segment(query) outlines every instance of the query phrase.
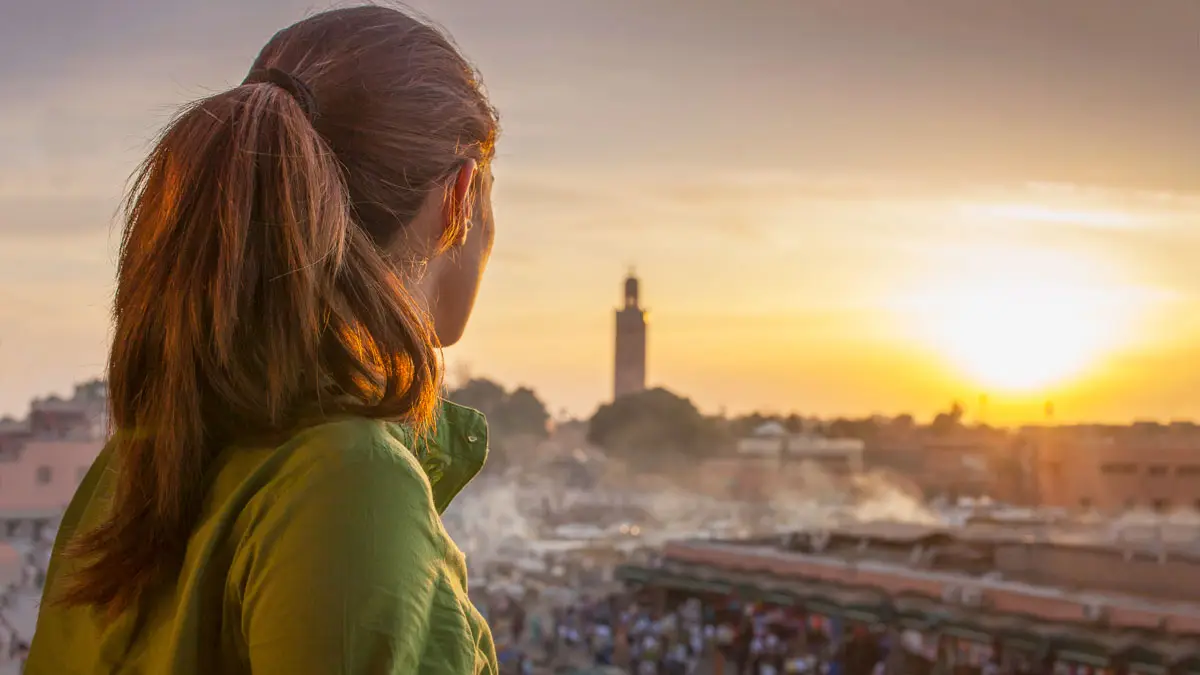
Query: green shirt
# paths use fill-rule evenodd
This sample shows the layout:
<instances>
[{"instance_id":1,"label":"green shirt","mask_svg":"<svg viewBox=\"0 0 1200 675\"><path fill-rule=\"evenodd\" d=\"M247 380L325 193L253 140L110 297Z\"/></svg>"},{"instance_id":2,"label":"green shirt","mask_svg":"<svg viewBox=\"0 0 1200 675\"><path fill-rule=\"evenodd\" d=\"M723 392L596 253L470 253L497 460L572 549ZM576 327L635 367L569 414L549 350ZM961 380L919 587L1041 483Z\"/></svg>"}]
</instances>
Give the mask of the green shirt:
<instances>
[{"instance_id":1,"label":"green shirt","mask_svg":"<svg viewBox=\"0 0 1200 675\"><path fill-rule=\"evenodd\" d=\"M415 444L398 425L358 418L340 419L304 430L279 447L231 447L218 457L203 512L190 540L181 572L172 582L144 596L136 606L111 622L87 608L42 608L25 673L29 675L431 675L495 674L498 669L490 631L467 597L465 559L444 530L438 515L481 467L487 451L486 425L480 413L446 403L435 434ZM103 450L65 512L49 567L46 594L53 595L74 563L61 558L59 548L77 529L99 523L110 486L111 448Z\"/></svg>"}]
</instances>

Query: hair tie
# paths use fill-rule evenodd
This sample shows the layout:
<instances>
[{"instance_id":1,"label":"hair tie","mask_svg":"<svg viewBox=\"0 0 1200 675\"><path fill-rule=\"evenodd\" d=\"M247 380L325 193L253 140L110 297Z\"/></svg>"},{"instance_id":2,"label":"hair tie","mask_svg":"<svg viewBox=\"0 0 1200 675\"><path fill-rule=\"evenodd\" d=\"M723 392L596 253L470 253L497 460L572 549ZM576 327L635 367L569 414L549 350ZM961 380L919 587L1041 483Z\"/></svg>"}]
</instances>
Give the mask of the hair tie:
<instances>
[{"instance_id":1,"label":"hair tie","mask_svg":"<svg viewBox=\"0 0 1200 675\"><path fill-rule=\"evenodd\" d=\"M318 113L315 96L312 90L305 82L293 75L277 68L252 70L242 84L271 83L288 92L299 105L309 119L314 120Z\"/></svg>"}]
</instances>

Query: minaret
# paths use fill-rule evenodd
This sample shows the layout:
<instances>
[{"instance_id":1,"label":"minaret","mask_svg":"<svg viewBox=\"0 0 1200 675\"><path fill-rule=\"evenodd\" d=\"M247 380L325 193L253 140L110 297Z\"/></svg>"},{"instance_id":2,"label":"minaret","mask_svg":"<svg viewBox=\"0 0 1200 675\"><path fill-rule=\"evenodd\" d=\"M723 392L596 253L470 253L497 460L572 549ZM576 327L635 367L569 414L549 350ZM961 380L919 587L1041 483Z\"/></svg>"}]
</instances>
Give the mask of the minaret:
<instances>
[{"instance_id":1,"label":"minaret","mask_svg":"<svg viewBox=\"0 0 1200 675\"><path fill-rule=\"evenodd\" d=\"M623 307L616 310L615 320L614 399L626 395L640 392L645 389L646 372L646 326L645 313L639 302L639 281L632 269L624 282Z\"/></svg>"}]
</instances>

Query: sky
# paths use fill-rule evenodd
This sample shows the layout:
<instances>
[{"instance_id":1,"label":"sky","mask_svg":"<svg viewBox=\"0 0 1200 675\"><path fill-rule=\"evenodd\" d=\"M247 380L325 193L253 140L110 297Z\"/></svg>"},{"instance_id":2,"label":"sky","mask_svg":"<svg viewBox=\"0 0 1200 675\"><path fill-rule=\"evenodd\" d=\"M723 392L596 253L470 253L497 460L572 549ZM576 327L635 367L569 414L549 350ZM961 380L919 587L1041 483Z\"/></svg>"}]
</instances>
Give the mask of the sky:
<instances>
[{"instance_id":1,"label":"sky","mask_svg":"<svg viewBox=\"0 0 1200 675\"><path fill-rule=\"evenodd\" d=\"M467 338L447 353L450 371L535 387L553 410L588 415L611 393L613 312L627 267L636 265L649 311L649 382L686 394L707 412L761 410L821 415L932 414L959 398L976 418L999 423L1035 421L1052 399L1059 421L1200 418L1200 130L1200 4L1192 0L738 0L433 0L411 3L446 27L481 70L505 126L496 166L497 245ZM32 396L68 392L73 382L102 374L107 346L119 199L149 142L179 105L238 84L257 51L277 28L329 6L298 0L113 0L11 0L0 23L0 91L10 92L0 109L0 414L22 414Z\"/></svg>"}]
</instances>

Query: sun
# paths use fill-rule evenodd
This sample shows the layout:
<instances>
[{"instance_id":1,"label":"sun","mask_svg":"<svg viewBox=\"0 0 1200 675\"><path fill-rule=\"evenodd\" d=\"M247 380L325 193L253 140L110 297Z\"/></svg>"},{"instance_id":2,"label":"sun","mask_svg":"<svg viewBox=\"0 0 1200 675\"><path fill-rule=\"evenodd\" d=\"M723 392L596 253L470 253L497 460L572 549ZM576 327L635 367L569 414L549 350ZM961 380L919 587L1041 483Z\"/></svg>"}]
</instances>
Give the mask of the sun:
<instances>
[{"instance_id":1,"label":"sun","mask_svg":"<svg viewBox=\"0 0 1200 675\"><path fill-rule=\"evenodd\" d=\"M949 294L941 312L930 318L927 327L930 339L943 355L970 379L991 390L1015 393L1038 391L1079 377L1100 360L1113 345L1114 329L1087 293L1067 288L1005 284L998 287L972 289Z\"/></svg>"},{"instance_id":2,"label":"sun","mask_svg":"<svg viewBox=\"0 0 1200 675\"><path fill-rule=\"evenodd\" d=\"M1164 312L1177 301L1173 293L1141 277L1142 267L1119 250L1095 246L1095 230L1135 227L1141 222L1140 215L1087 208L1087 203L972 204L945 217L945 237L909 249L921 267L911 266L908 278L898 274L882 292L890 309L890 329L901 331L927 364L933 359L948 385L978 387L981 393L1007 394L1014 400L1075 392L1106 380L1121 369L1127 356L1162 339Z\"/></svg>"},{"instance_id":3,"label":"sun","mask_svg":"<svg viewBox=\"0 0 1200 675\"><path fill-rule=\"evenodd\" d=\"M979 280L940 288L925 294L919 303L909 306L908 317L920 334L921 340L970 382L992 393L1032 394L1072 382L1087 375L1124 343L1132 317L1112 290L1054 280L1033 281Z\"/></svg>"}]
</instances>

